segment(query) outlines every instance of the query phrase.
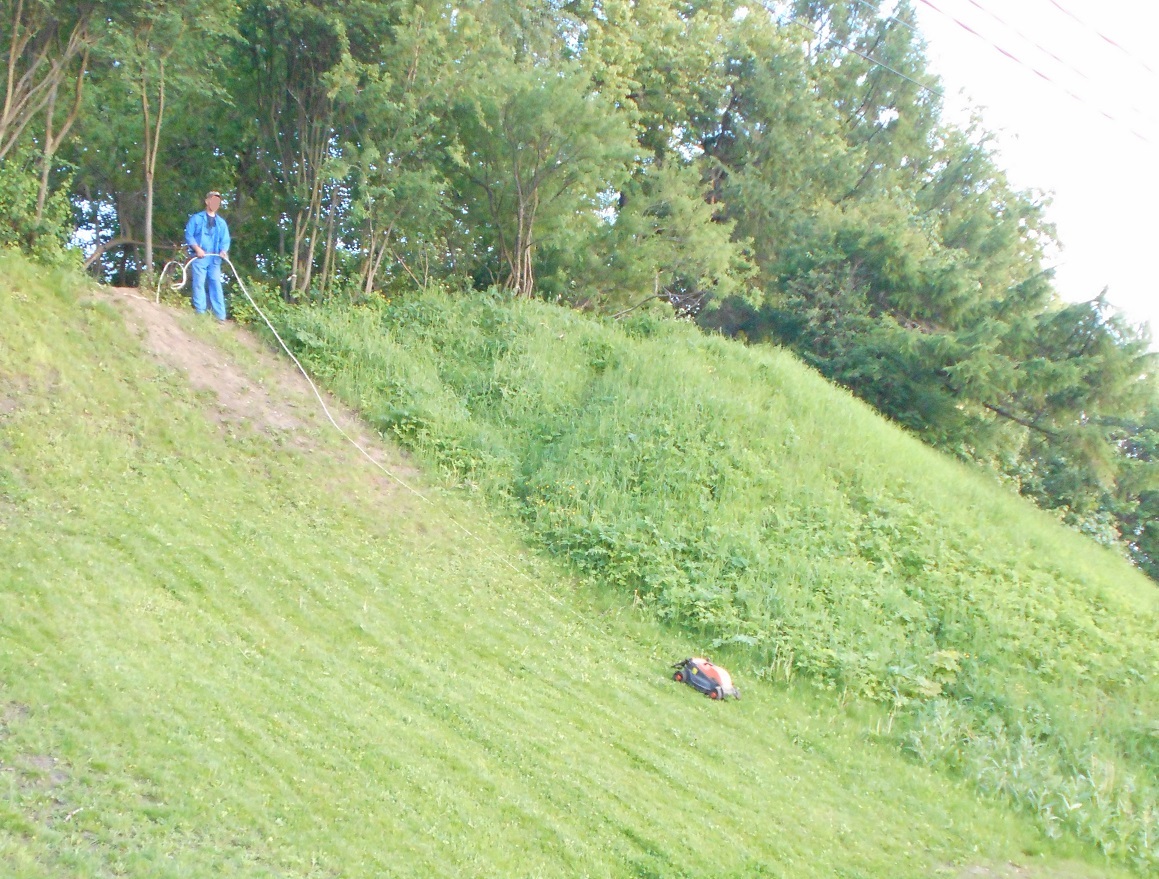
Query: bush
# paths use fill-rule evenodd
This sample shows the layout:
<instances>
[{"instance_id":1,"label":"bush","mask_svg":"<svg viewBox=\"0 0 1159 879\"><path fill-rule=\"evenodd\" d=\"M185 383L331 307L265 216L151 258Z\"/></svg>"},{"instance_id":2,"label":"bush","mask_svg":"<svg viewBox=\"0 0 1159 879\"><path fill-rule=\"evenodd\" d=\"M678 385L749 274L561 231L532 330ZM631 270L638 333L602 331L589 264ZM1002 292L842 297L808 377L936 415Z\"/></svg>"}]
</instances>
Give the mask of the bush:
<instances>
[{"instance_id":1,"label":"bush","mask_svg":"<svg viewBox=\"0 0 1159 879\"><path fill-rule=\"evenodd\" d=\"M25 156L9 155L0 166L0 247L20 250L43 264L60 265L78 260L77 254L66 248L72 236L71 206L67 196L68 186L62 186L47 199L43 217L37 222L36 211L40 180L34 163Z\"/></svg>"}]
</instances>

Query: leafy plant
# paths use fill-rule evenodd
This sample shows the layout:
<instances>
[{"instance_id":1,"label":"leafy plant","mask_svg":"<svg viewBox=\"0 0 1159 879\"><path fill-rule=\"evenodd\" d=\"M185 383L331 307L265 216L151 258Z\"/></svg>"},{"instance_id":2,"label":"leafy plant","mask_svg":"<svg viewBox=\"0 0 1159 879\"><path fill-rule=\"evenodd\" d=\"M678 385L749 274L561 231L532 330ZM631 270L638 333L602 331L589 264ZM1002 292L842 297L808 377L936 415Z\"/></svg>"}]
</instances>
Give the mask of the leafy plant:
<instances>
[{"instance_id":1,"label":"leafy plant","mask_svg":"<svg viewBox=\"0 0 1159 879\"><path fill-rule=\"evenodd\" d=\"M522 519L533 539L596 587L623 596L710 647L745 656L753 674L771 679L807 679L819 688L880 703L899 715L896 726L920 759L960 771L985 790L1021 803L1048 827L1066 827L1121 857L1153 865L1153 801L1159 778L1138 744L1137 721L1156 705L1159 656L1152 634L1158 622L1154 589L1122 560L1068 533L987 478L922 446L781 352L745 348L674 322L645 321L643 334L539 304L430 294L363 309L285 309L278 317L302 352L347 398L457 484L479 487ZM1081 810L1059 807L1085 789L1081 778L1094 765L1111 766L1122 783ZM1031 757L1037 770L1007 777Z\"/></svg>"}]
</instances>

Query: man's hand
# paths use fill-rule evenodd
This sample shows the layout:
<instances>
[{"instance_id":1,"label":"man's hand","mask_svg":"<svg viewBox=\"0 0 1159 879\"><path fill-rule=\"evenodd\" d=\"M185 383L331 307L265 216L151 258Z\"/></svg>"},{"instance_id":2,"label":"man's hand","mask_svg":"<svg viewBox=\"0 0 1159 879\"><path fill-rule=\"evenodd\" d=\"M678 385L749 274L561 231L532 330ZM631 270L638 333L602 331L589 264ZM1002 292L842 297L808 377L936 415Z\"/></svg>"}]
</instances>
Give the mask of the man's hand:
<instances>
[{"instance_id":1,"label":"man's hand","mask_svg":"<svg viewBox=\"0 0 1159 879\"><path fill-rule=\"evenodd\" d=\"M202 258L206 256L206 252L198 245L193 245L193 249L195 254L198 258Z\"/></svg>"}]
</instances>

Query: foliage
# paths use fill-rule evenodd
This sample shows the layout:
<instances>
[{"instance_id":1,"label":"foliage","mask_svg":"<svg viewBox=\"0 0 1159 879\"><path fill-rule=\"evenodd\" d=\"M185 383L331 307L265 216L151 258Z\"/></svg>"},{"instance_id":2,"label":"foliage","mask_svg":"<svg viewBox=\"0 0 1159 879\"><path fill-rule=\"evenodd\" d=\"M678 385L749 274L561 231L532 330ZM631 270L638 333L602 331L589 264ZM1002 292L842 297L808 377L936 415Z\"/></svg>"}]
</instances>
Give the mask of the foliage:
<instances>
[{"instance_id":1,"label":"foliage","mask_svg":"<svg viewBox=\"0 0 1159 879\"><path fill-rule=\"evenodd\" d=\"M396 23L393 42L382 46L383 57L359 61L349 52L331 76L332 89L349 105L350 119L341 149L349 168L350 211L340 237L358 250L358 279L361 295L368 295L401 275L422 286L432 281L431 255L444 251L450 212L445 172L440 166L439 124L450 92L455 90L452 74L443 63L451 36L436 12L417 4ZM438 260L433 271L441 278L446 272L445 260Z\"/></svg>"},{"instance_id":2,"label":"foliage","mask_svg":"<svg viewBox=\"0 0 1159 879\"><path fill-rule=\"evenodd\" d=\"M6 60L5 99L0 110L0 161L4 161L13 150L30 142L34 124L43 113L51 116L60 87L73 80L79 90L84 79L89 53L104 31L102 25L122 12L125 4L119 0L20 0L6 4L5 12L0 18L0 45Z\"/></svg>"},{"instance_id":3,"label":"foliage","mask_svg":"<svg viewBox=\"0 0 1159 879\"><path fill-rule=\"evenodd\" d=\"M830 695L743 678L745 700L721 706L673 683L668 665L705 645L649 622L630 607L577 586L559 567L529 552L510 522L475 498L444 493L394 448L373 448L424 500L388 482L314 413L315 401L284 388L285 368L235 331L170 312L177 338L206 345L217 367L252 390L273 388L274 422L223 416L222 404L152 357L127 327L117 299L90 289L74 274L37 272L23 260L0 255L0 780L0 861L5 879L226 876L242 879L351 876L504 877L582 875L612 879L646 876L894 879L1023 862L1079 879L1126 879L1128 872L1070 843L1045 839L1029 821L909 762L871 733L884 714L843 709ZM718 845L707 846L687 833L689 815L710 815Z\"/></svg>"},{"instance_id":4,"label":"foliage","mask_svg":"<svg viewBox=\"0 0 1159 879\"><path fill-rule=\"evenodd\" d=\"M65 251L72 233L71 207L65 192L61 191L51 197L41 218L37 221L37 201L39 189L39 177L33 161L19 152L0 162L0 248L17 249L24 251L39 261L48 264L61 264L70 262L72 257Z\"/></svg>"},{"instance_id":5,"label":"foliage","mask_svg":"<svg viewBox=\"0 0 1159 879\"><path fill-rule=\"evenodd\" d=\"M740 347L650 315L627 321L621 330L543 306L430 294L372 307L286 310L278 322L305 362L382 431L403 441L457 484L480 488L521 516L536 541L592 583L623 596L715 649L735 650L759 676L781 681L801 675L823 689L874 701L895 712L913 742L926 741L929 712L944 699L954 712L954 736L986 746L970 759L948 760L930 745L911 746L925 759L959 769L984 789L1007 795L1053 828L1057 823L1129 861L1154 868L1156 761L1147 722L1159 696L1159 656L1153 636L1159 615L1154 588L1125 562L1069 533L990 481L922 446L801 367L787 353ZM1102 795L1080 778L1096 763L1118 780ZM1037 768L1009 784L991 779L988 758L1004 773L1032 762ZM1080 795L1091 804L1082 813L1058 808L1063 799Z\"/></svg>"},{"instance_id":6,"label":"foliage","mask_svg":"<svg viewBox=\"0 0 1159 879\"><path fill-rule=\"evenodd\" d=\"M1115 505L1114 512L1116 523L1123 531L1123 537L1135 562L1155 580L1159 580L1159 401L1153 400L1137 420L1108 420L1105 426L1109 440L1114 443L1125 461L1116 484L1116 494L1109 502Z\"/></svg>"},{"instance_id":7,"label":"foliage","mask_svg":"<svg viewBox=\"0 0 1159 879\"><path fill-rule=\"evenodd\" d=\"M752 271L745 243L734 239L734 222L717 218L705 195L705 188L695 167L671 160L662 165L644 165L624 187L614 222L607 224L597 249L609 257L586 274L582 304L623 305L649 293L664 299L683 313L695 313L711 297L744 296Z\"/></svg>"},{"instance_id":8,"label":"foliage","mask_svg":"<svg viewBox=\"0 0 1159 879\"><path fill-rule=\"evenodd\" d=\"M132 14L113 29L106 50L116 59L113 68L140 107L143 197L144 210L141 222L144 237L142 267L147 283L152 281L154 266L154 218L155 184L167 109L171 110L176 98L188 97L190 109L197 113L207 102L224 100L228 94L217 82L222 67L217 44L232 34L235 10L232 0L191 3L150 0L135 0Z\"/></svg>"},{"instance_id":9,"label":"foliage","mask_svg":"<svg viewBox=\"0 0 1159 879\"><path fill-rule=\"evenodd\" d=\"M0 153L17 143L41 165L37 217L49 187L66 185L95 272L118 283L136 283L153 262L155 225L162 252L180 243L182 225L208 188L225 190L237 261L294 299L368 297L469 279L478 293L498 284L527 295L615 314L657 299L715 329L785 346L924 439L965 459L977 461L1064 521L1104 542L1119 542L1137 559L1140 472L1153 465L1124 454L1113 425L1138 423L1154 370L1140 332L1113 319L1103 298L1072 306L1058 301L1043 256L1055 244L1043 194L1011 187L980 124L948 125L909 4L830 0L748 6L731 0L565 2L394 0L222 0L193 7L142 0L29 0L0 36L13 52L16 109L0 121ZM55 97L75 81L76 98Z\"/></svg>"},{"instance_id":10,"label":"foliage","mask_svg":"<svg viewBox=\"0 0 1159 879\"><path fill-rule=\"evenodd\" d=\"M464 217L477 241L475 252L493 252L500 264L492 268L494 282L500 282L520 296L529 297L535 292L535 248L560 244L552 239L589 238L596 219L598 194L622 185L634 143L627 123L613 102L593 90L587 76L577 66L547 69L532 65L513 63L484 71L454 105L456 127L465 147L452 151L460 197L470 208Z\"/></svg>"}]
</instances>

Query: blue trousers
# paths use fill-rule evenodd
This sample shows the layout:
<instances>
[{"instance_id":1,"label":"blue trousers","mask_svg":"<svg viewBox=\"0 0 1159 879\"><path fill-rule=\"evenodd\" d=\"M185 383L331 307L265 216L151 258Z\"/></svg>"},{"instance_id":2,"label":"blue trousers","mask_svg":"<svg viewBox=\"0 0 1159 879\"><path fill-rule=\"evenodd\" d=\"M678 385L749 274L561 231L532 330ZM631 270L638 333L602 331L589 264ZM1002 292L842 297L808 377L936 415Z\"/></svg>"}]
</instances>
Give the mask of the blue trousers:
<instances>
[{"instance_id":1,"label":"blue trousers","mask_svg":"<svg viewBox=\"0 0 1159 879\"><path fill-rule=\"evenodd\" d=\"M200 314L206 312L206 287L208 282L209 307L217 319L224 321L226 317L226 309L222 284L221 263L220 257L208 255L194 260L191 265L192 271L192 302L195 312Z\"/></svg>"}]
</instances>

